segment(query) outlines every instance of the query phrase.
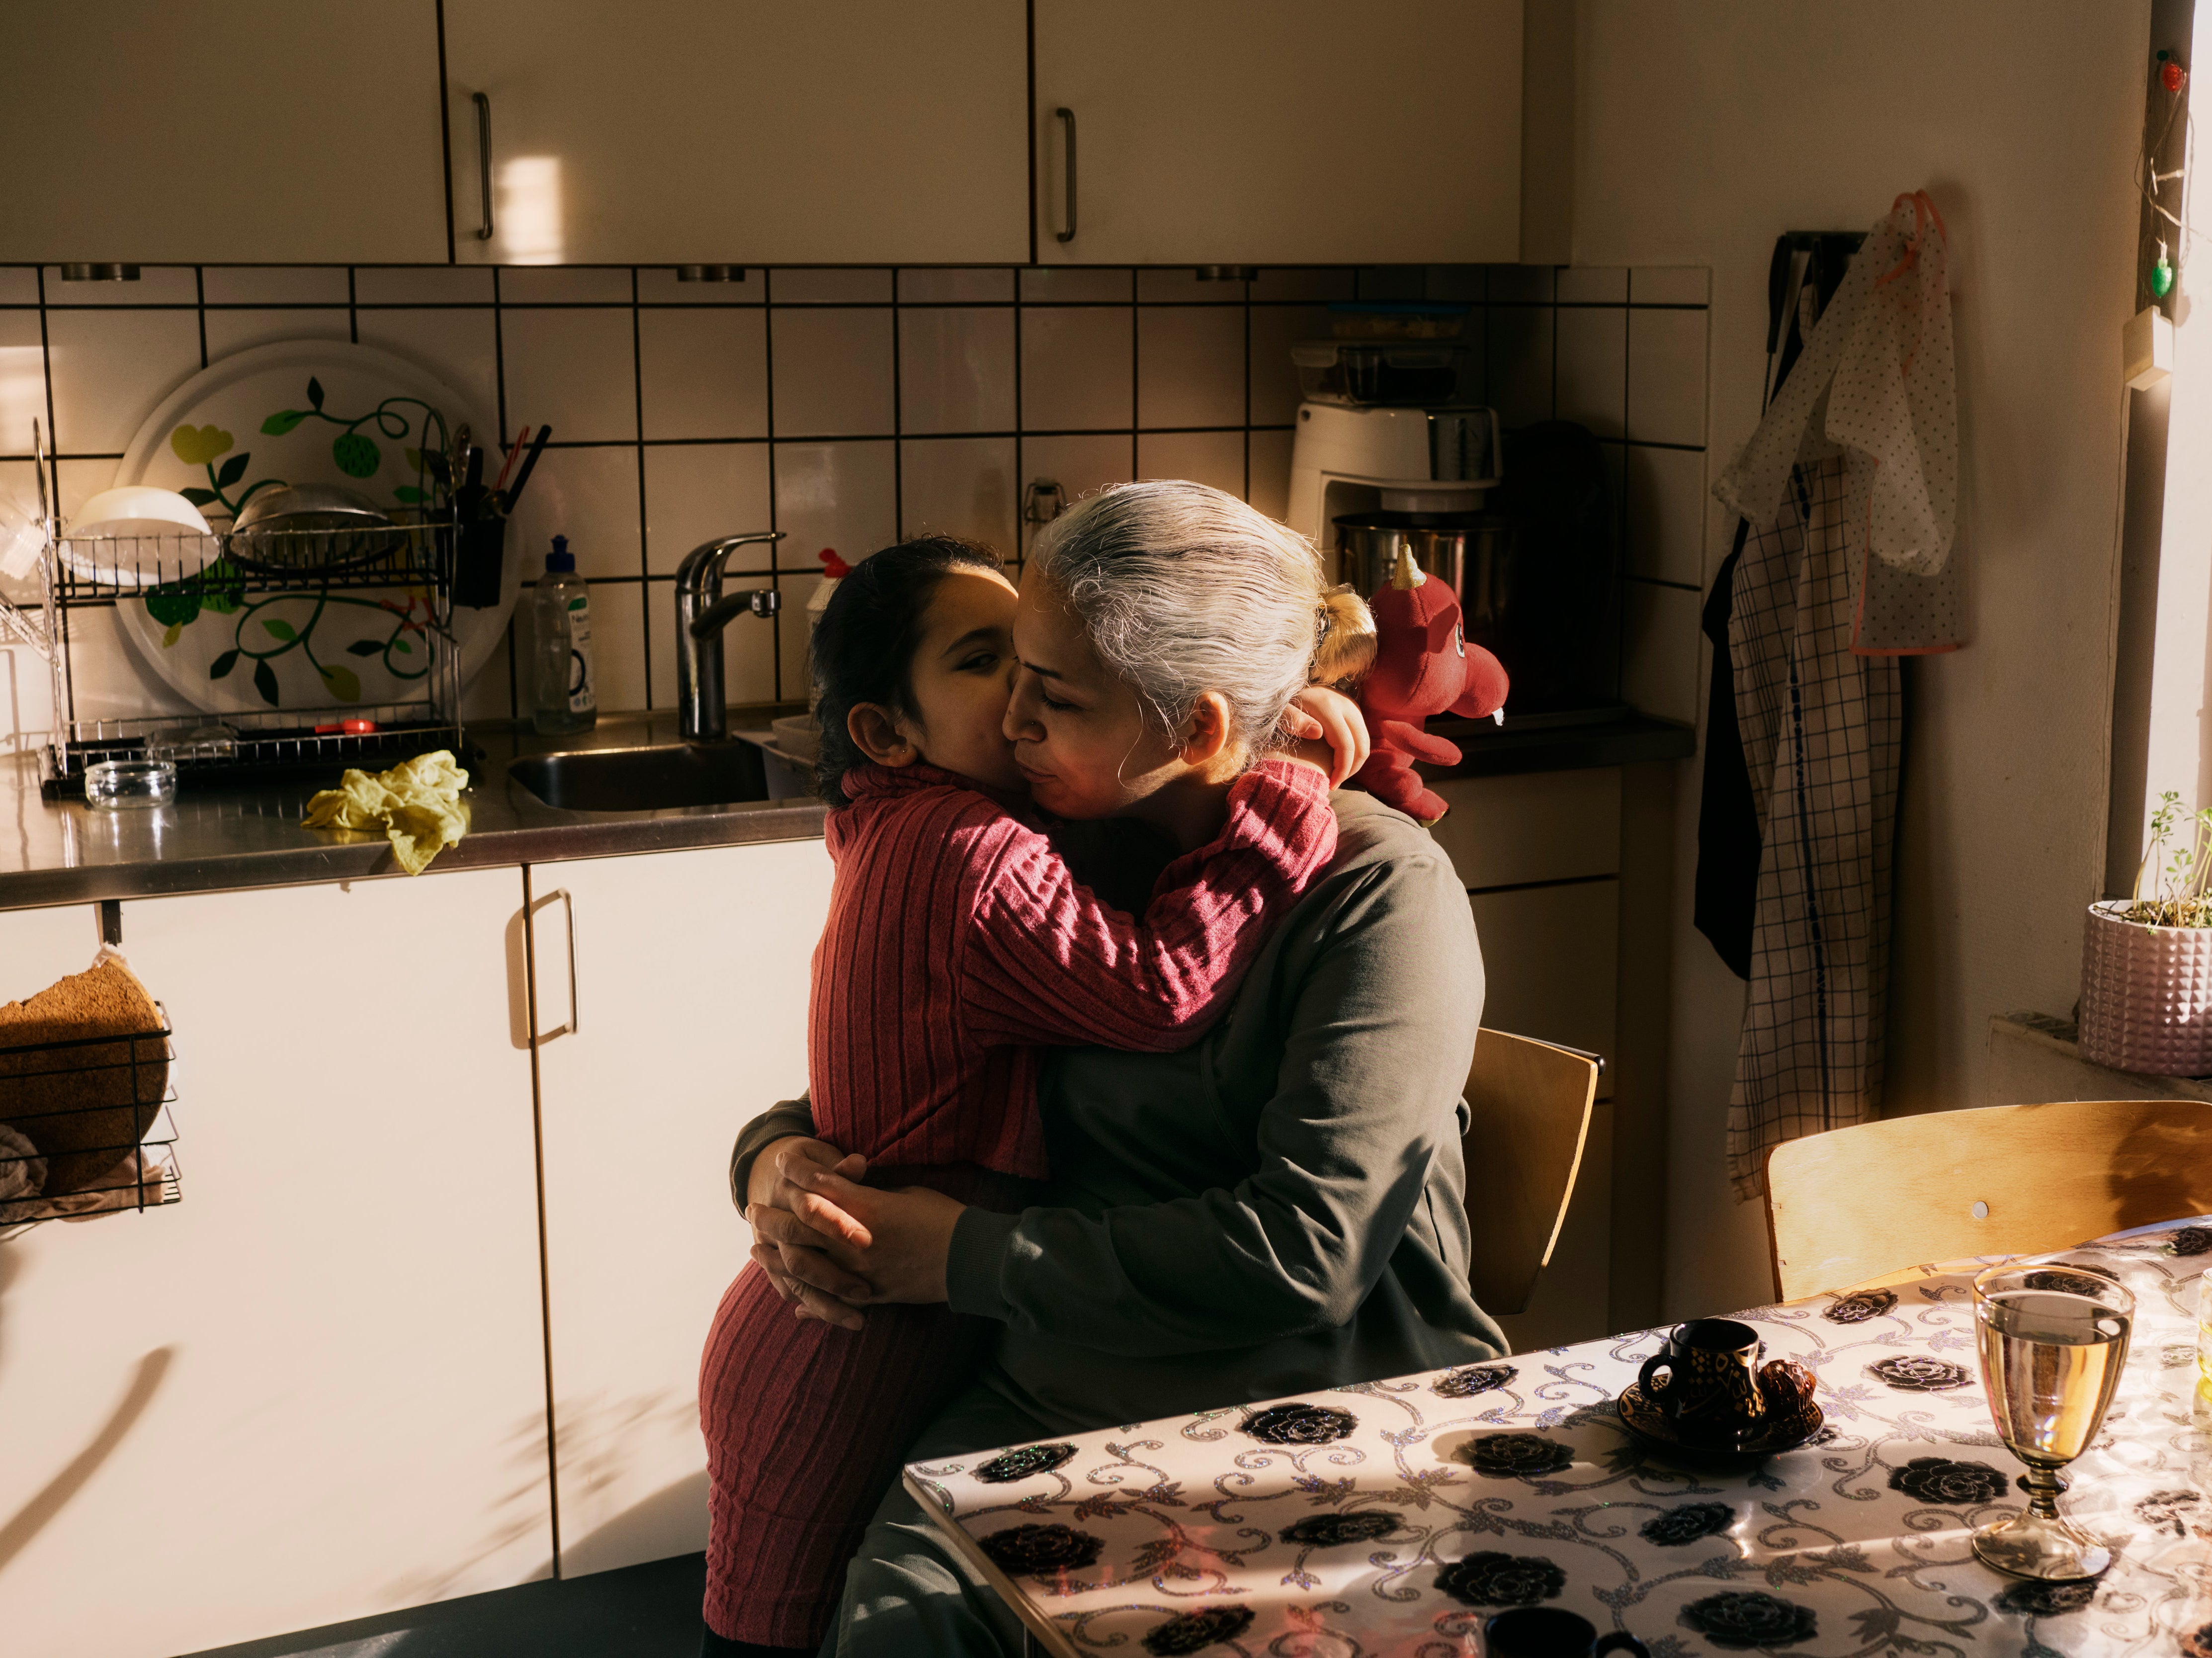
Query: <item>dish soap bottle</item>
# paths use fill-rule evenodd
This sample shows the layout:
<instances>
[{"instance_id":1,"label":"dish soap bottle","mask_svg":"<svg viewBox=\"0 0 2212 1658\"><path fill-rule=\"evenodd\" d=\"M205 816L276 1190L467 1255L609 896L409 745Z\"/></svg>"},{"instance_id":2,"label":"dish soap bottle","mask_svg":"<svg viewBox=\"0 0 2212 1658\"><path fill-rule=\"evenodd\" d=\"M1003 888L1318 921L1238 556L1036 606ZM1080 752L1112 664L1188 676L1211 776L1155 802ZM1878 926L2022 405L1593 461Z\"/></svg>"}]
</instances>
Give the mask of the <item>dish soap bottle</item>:
<instances>
[{"instance_id":1,"label":"dish soap bottle","mask_svg":"<svg viewBox=\"0 0 2212 1658\"><path fill-rule=\"evenodd\" d=\"M824 578L818 581L805 607L808 633L808 709L811 715L818 706L821 691L812 671L812 647L814 635L841 580L851 573L851 566L831 548L823 548L817 556L826 569Z\"/></svg>"},{"instance_id":2,"label":"dish soap bottle","mask_svg":"<svg viewBox=\"0 0 2212 1658\"><path fill-rule=\"evenodd\" d=\"M591 729L596 723L596 685L592 659L588 585L579 575L565 536L555 536L544 573L536 583L532 599L534 645L533 726L542 734L572 733Z\"/></svg>"}]
</instances>

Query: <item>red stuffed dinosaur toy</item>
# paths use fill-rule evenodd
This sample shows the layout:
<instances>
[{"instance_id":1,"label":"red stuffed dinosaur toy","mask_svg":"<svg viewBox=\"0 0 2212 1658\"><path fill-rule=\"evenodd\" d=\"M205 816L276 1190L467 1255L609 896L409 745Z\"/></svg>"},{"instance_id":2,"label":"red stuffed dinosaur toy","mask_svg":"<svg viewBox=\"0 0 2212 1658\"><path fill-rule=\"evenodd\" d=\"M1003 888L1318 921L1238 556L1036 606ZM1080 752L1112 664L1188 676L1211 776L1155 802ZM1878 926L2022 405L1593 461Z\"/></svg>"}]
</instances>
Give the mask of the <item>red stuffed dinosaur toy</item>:
<instances>
[{"instance_id":1,"label":"red stuffed dinosaur toy","mask_svg":"<svg viewBox=\"0 0 2212 1658\"><path fill-rule=\"evenodd\" d=\"M1460 607L1448 583L1424 574L1409 550L1401 550L1389 582L1370 600L1376 632L1375 660L1357 696L1372 733L1373 754L1352 781L1427 825L1440 820L1449 808L1412 768L1415 761L1449 766L1462 758L1459 747L1422 729L1426 717L1448 713L1471 718L1500 717L1509 690L1509 677L1495 655L1465 641Z\"/></svg>"}]
</instances>

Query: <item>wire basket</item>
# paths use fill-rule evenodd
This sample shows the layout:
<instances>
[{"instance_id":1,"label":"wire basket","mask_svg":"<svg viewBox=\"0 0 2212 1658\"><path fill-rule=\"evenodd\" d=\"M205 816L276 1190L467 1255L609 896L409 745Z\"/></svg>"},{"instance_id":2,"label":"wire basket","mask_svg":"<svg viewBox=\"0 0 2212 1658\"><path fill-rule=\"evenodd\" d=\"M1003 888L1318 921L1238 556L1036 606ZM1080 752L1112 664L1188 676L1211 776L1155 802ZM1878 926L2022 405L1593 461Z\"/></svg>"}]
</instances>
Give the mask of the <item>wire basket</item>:
<instances>
[{"instance_id":1,"label":"wire basket","mask_svg":"<svg viewBox=\"0 0 2212 1658\"><path fill-rule=\"evenodd\" d=\"M157 1029L0 1048L0 1123L10 1130L0 1141L0 1237L50 1220L79 1220L162 1206L181 1200L173 1117L175 1055L166 1009L156 1002Z\"/></svg>"}]
</instances>

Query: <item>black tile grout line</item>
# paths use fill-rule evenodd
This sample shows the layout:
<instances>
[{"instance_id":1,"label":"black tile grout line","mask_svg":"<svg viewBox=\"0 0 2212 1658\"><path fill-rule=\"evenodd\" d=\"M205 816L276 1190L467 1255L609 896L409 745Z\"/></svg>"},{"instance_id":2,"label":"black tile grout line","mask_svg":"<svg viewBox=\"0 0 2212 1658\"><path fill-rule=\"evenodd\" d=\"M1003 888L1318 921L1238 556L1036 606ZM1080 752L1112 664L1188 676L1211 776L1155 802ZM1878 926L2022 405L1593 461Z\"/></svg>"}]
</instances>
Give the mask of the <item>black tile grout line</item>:
<instances>
[{"instance_id":1,"label":"black tile grout line","mask_svg":"<svg viewBox=\"0 0 2212 1658\"><path fill-rule=\"evenodd\" d=\"M1130 477L1133 480L1141 477L1140 446L1141 420L1141 319L1135 298L1133 280L1129 311L1131 315L1130 448Z\"/></svg>"},{"instance_id":2,"label":"black tile grout line","mask_svg":"<svg viewBox=\"0 0 2212 1658\"><path fill-rule=\"evenodd\" d=\"M1024 309L1018 277L1013 282L1013 346L1012 390L1015 462L1013 483L1014 516L1012 553L1018 574L1027 556L1030 529L1026 511L1028 477L1024 432ZM1031 220L1031 253L1034 259L1036 233L1035 161L1032 155ZM1030 6L1031 36L1031 76L1034 80L1034 3ZM1034 115L1034 90L1032 83L1031 112Z\"/></svg>"},{"instance_id":3,"label":"black tile grout line","mask_svg":"<svg viewBox=\"0 0 2212 1658\"><path fill-rule=\"evenodd\" d=\"M906 540L903 486L903 444L897 440L902 431L902 331L901 325L902 307L896 303L891 309L891 351L894 507L893 525L895 544ZM896 301L896 286L894 278L894 295Z\"/></svg>"},{"instance_id":4,"label":"black tile grout line","mask_svg":"<svg viewBox=\"0 0 2212 1658\"><path fill-rule=\"evenodd\" d=\"M1251 419L1252 330L1249 283L1245 283L1246 295L1242 313L1243 355L1242 389L1243 392L1243 477L1242 498L1249 504L1252 491Z\"/></svg>"},{"instance_id":5,"label":"black tile grout line","mask_svg":"<svg viewBox=\"0 0 2212 1658\"><path fill-rule=\"evenodd\" d=\"M492 267L492 277L495 402L495 418L502 452L509 443L507 398L505 371L502 307L499 304L501 283L499 267ZM509 614L507 629L507 661L511 718L520 720L520 680L521 676L517 646L518 624L515 616L525 610L519 592L516 605ZM526 559L521 574L527 575Z\"/></svg>"},{"instance_id":6,"label":"black tile grout line","mask_svg":"<svg viewBox=\"0 0 2212 1658\"><path fill-rule=\"evenodd\" d=\"M1030 429L1000 428L970 431L889 433L877 432L646 439L602 438L548 441L547 451L623 448L745 447L775 444L829 445L844 443L927 443L1048 438L1117 437L1237 433L1248 428L1231 422L1208 426L1160 426ZM1295 422L1254 422L1249 429L1263 432L1296 430ZM72 460L120 458L118 454L72 454L60 458ZM1702 446L1657 445L1606 437L1600 441L1632 442L1632 446ZM0 453L0 460L23 458Z\"/></svg>"},{"instance_id":7,"label":"black tile grout line","mask_svg":"<svg viewBox=\"0 0 2212 1658\"><path fill-rule=\"evenodd\" d=\"M767 467L770 531L781 530L780 503L775 446L775 386L773 318L764 314L763 333L763 416L769 432ZM781 614L770 625L771 683L779 701L783 695ZM775 573L781 562L781 542L768 543L770 587L781 601L781 584ZM772 299L773 270L762 269L763 301ZM896 276L892 288L896 298Z\"/></svg>"},{"instance_id":8,"label":"black tile grout line","mask_svg":"<svg viewBox=\"0 0 2212 1658\"><path fill-rule=\"evenodd\" d=\"M635 453L638 494L638 562L641 578L650 573L650 562L648 544L649 522L647 493L647 451L644 445L641 344L641 313L636 304L638 295L637 268L630 270L634 405ZM641 605L642 676L647 712L653 711L652 664L652 630L648 610Z\"/></svg>"}]
</instances>

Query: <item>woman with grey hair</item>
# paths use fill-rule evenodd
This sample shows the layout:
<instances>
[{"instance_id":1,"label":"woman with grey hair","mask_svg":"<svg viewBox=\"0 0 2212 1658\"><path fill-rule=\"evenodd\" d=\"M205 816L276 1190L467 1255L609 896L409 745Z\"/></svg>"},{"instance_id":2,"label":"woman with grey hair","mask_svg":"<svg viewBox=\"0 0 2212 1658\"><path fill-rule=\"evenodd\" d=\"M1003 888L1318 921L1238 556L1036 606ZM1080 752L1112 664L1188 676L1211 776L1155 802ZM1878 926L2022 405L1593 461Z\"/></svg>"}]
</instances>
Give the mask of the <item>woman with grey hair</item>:
<instances>
[{"instance_id":1,"label":"woman with grey hair","mask_svg":"<svg viewBox=\"0 0 2212 1658\"><path fill-rule=\"evenodd\" d=\"M936 1459L1118 1423L1479 1361L1504 1351L1503 1334L1468 1296L1461 1095L1482 1008L1482 967L1462 887L1444 853L1415 823L1363 793L1338 793L1339 854L1265 944L1226 1016L1193 1048L1166 1054L1057 1049L1038 1090L1053 1179L1042 1203L1014 1216L963 1206L937 1193L878 1191L830 1172L842 1153L816 1139L805 1101L781 1105L746 1127L732 1162L733 1185L756 1228L756 1254L811 1315L851 1326L872 1303L940 1302L1000 1327L990 1364L915 1443L909 1460ZM1360 607L1328 591L1311 547L1233 497L1189 482L1125 485L1082 502L1039 537L1014 616L1018 674L1006 730L1038 805L1062 818L1127 817L1150 823L1183 850L1205 843L1236 774L1271 742L1285 703L1308 679L1336 677ZM1021 1652L1018 1620L894 1485L849 1569L834 1649L845 1655Z\"/></svg>"}]
</instances>

